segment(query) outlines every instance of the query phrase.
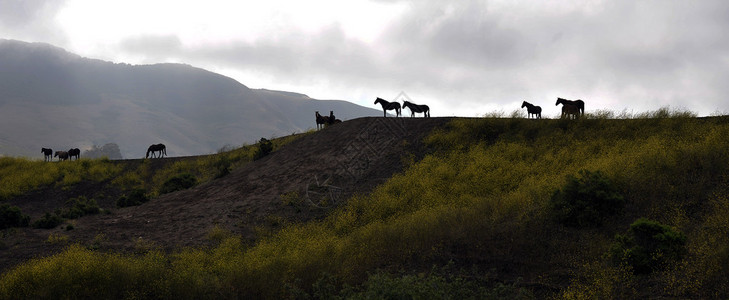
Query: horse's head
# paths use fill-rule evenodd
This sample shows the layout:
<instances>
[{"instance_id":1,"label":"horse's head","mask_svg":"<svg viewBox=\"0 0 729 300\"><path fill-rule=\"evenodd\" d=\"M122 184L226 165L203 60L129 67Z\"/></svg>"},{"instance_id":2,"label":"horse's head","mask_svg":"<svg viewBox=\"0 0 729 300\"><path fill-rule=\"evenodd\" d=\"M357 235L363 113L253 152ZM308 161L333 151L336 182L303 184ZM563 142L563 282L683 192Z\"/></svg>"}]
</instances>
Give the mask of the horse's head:
<instances>
[{"instance_id":1,"label":"horse's head","mask_svg":"<svg viewBox=\"0 0 729 300\"><path fill-rule=\"evenodd\" d=\"M374 103L375 104L377 104L383 101L385 101L384 99L377 97Z\"/></svg>"},{"instance_id":2,"label":"horse's head","mask_svg":"<svg viewBox=\"0 0 729 300\"><path fill-rule=\"evenodd\" d=\"M58 157L60 151L56 151L54 154L54 157Z\"/></svg>"},{"instance_id":3,"label":"horse's head","mask_svg":"<svg viewBox=\"0 0 729 300\"><path fill-rule=\"evenodd\" d=\"M527 104L526 100L525 102L524 100L521 106L521 108L524 108Z\"/></svg>"},{"instance_id":4,"label":"horse's head","mask_svg":"<svg viewBox=\"0 0 729 300\"><path fill-rule=\"evenodd\" d=\"M558 97L556 102L555 105L555 106L561 104L559 103L564 103L565 99L561 98Z\"/></svg>"}]
</instances>

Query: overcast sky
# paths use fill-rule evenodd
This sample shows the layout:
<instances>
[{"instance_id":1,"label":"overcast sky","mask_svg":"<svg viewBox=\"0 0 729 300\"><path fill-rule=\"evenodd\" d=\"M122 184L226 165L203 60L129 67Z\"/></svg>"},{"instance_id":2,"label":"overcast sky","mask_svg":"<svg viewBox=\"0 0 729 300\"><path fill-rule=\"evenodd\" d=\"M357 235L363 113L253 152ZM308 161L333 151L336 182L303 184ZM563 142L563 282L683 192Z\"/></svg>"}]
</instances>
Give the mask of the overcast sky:
<instances>
[{"instance_id":1,"label":"overcast sky","mask_svg":"<svg viewBox=\"0 0 729 300\"><path fill-rule=\"evenodd\" d=\"M389 0L268 0L264 1L106 0L0 0L0 38L49 43L86 57L136 64L171 62L185 63L229 76L250 87L300 92L318 99L340 99L375 108L374 99L379 96L390 101L404 91L415 103L431 105L433 116L480 116L494 111L513 112L525 100L543 107L545 116L557 116L556 98L584 99L587 110L608 109L615 111L642 112L668 106L707 115L729 112L729 1L641 1L629 0L585 1Z\"/></svg>"}]
</instances>

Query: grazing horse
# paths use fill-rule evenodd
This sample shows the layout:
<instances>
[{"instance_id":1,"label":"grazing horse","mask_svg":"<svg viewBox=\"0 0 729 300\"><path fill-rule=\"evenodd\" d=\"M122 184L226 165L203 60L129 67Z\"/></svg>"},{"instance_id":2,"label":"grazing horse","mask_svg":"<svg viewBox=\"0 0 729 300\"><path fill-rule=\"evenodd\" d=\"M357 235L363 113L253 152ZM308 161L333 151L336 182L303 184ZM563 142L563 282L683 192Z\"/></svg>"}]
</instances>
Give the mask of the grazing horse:
<instances>
[{"instance_id":1,"label":"grazing horse","mask_svg":"<svg viewBox=\"0 0 729 300\"><path fill-rule=\"evenodd\" d=\"M404 101L403 105L403 109L407 107L411 110L411 117L412 117L417 113L424 113L424 117L430 117L430 110L428 106L426 105L420 105L414 104L408 101Z\"/></svg>"},{"instance_id":2,"label":"grazing horse","mask_svg":"<svg viewBox=\"0 0 729 300\"><path fill-rule=\"evenodd\" d=\"M384 116L386 117L386 111L389 110L396 110L396 116L401 116L401 105L397 102L389 102L383 99L378 97L375 101L374 104L381 104L383 111Z\"/></svg>"},{"instance_id":3,"label":"grazing horse","mask_svg":"<svg viewBox=\"0 0 729 300\"><path fill-rule=\"evenodd\" d=\"M522 102L521 108L527 107L528 117L529 119L533 114L536 119L541 119L541 114L542 108L539 106L532 105L532 104L525 101Z\"/></svg>"},{"instance_id":4,"label":"grazing horse","mask_svg":"<svg viewBox=\"0 0 729 300\"><path fill-rule=\"evenodd\" d=\"M584 101L579 99L577 100L569 100L562 98L557 98L557 100L555 106L561 104L566 105L564 104L569 104L577 106L580 111L581 115L584 115Z\"/></svg>"},{"instance_id":5,"label":"grazing horse","mask_svg":"<svg viewBox=\"0 0 729 300\"><path fill-rule=\"evenodd\" d=\"M53 156L53 150L49 148L42 148L41 153L45 154L44 155L44 161L51 161Z\"/></svg>"},{"instance_id":6,"label":"grazing horse","mask_svg":"<svg viewBox=\"0 0 729 300\"><path fill-rule=\"evenodd\" d=\"M150 153L152 154L152 158L156 157L155 156L155 152L159 152L158 158L162 158L164 154L165 156L166 154L166 147L165 145L160 143L161 144L154 144L148 147L148 149L145 158L149 158Z\"/></svg>"},{"instance_id":7,"label":"grazing horse","mask_svg":"<svg viewBox=\"0 0 729 300\"><path fill-rule=\"evenodd\" d=\"M567 104L563 104L561 118L565 118L565 116L569 119L577 119L580 115L580 110L578 106L576 105Z\"/></svg>"},{"instance_id":8,"label":"grazing horse","mask_svg":"<svg viewBox=\"0 0 729 300\"><path fill-rule=\"evenodd\" d=\"M321 129L326 125L329 123L329 117L320 115L318 111L316 111L315 114L316 122L317 126L317 130Z\"/></svg>"},{"instance_id":9,"label":"grazing horse","mask_svg":"<svg viewBox=\"0 0 729 300\"><path fill-rule=\"evenodd\" d=\"M54 155L54 157L58 157L59 159L59 161L64 161L68 159L69 157L68 152L64 151L56 151Z\"/></svg>"},{"instance_id":10,"label":"grazing horse","mask_svg":"<svg viewBox=\"0 0 729 300\"><path fill-rule=\"evenodd\" d=\"M75 156L77 160L80 158L80 149L76 148L73 148L68 150L69 160L73 160L71 159Z\"/></svg>"}]
</instances>

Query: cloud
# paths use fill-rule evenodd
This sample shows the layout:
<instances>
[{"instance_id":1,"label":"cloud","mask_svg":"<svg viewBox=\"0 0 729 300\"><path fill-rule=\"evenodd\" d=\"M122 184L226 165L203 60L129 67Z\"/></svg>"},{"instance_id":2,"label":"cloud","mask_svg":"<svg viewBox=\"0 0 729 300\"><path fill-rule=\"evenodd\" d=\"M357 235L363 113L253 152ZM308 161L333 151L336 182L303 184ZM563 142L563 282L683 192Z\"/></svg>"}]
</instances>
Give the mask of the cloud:
<instances>
[{"instance_id":1,"label":"cloud","mask_svg":"<svg viewBox=\"0 0 729 300\"><path fill-rule=\"evenodd\" d=\"M30 41L41 41L51 43L59 44L63 43L65 36L59 29L54 18L57 10L65 4L65 0L4 0L0 2L0 33L3 37L8 38Z\"/></svg>"}]
</instances>

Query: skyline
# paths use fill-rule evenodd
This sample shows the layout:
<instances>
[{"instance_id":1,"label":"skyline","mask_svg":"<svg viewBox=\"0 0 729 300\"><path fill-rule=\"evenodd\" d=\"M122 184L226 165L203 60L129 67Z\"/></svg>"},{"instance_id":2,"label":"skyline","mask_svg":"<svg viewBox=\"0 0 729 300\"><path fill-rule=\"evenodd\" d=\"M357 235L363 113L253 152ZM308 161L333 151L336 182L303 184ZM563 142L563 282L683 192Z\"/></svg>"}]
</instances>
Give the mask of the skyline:
<instances>
[{"instance_id":1,"label":"skyline","mask_svg":"<svg viewBox=\"0 0 729 300\"><path fill-rule=\"evenodd\" d=\"M560 108L553 105L557 97L585 100L587 113L600 109L638 113L667 106L707 115L729 112L729 86L723 82L729 74L729 3L718 1L570 1L548 2L474 0L444 4L438 1L266 1L262 3L246 1L100 1L80 0L34 1L4 0L0 3L0 38L49 43L85 57L129 64L184 63L228 76L251 88L298 92L316 99L344 100L375 109L374 98L380 97L391 101L403 91L416 103L430 105L433 116L480 116L496 111L513 112L524 100L543 107L545 116L556 116Z\"/></svg>"}]
</instances>

